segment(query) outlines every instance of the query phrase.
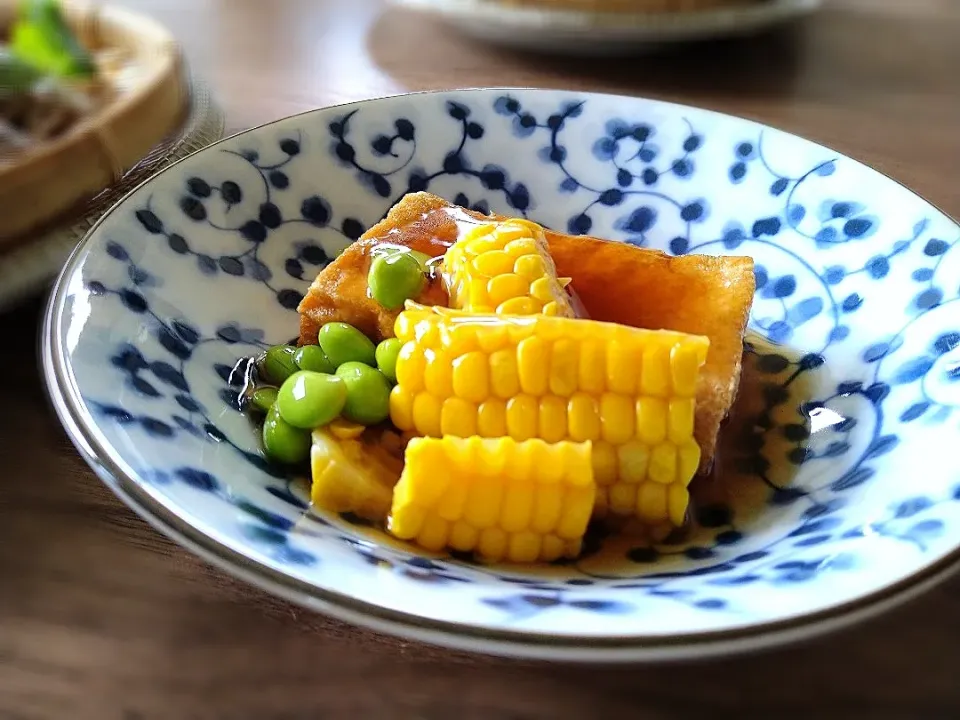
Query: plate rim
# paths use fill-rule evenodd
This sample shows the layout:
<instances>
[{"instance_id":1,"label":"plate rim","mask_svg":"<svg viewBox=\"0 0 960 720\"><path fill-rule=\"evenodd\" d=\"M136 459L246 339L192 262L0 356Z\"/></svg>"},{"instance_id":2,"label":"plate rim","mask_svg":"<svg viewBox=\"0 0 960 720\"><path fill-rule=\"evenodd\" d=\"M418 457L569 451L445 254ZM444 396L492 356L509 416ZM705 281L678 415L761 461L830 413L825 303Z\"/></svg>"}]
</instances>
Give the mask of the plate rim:
<instances>
[{"instance_id":1,"label":"plate rim","mask_svg":"<svg viewBox=\"0 0 960 720\"><path fill-rule=\"evenodd\" d=\"M822 7L824 0L767 0L758 3L696 11L603 13L584 10L560 10L543 7L513 6L490 0L391 0L396 5L412 11L425 13L449 22L460 23L467 21L488 23L517 30L538 30L546 32L584 32L616 38L619 42L677 41L709 34L718 29L732 32L738 30L738 24L746 22L748 30L810 14Z\"/></svg>"},{"instance_id":2,"label":"plate rim","mask_svg":"<svg viewBox=\"0 0 960 720\"><path fill-rule=\"evenodd\" d=\"M68 357L61 345L65 293L82 254L102 224L143 187L197 155L242 136L307 115L394 98L428 95L438 96L469 93L566 93L623 100L652 102L757 124L823 148L878 174L914 195L960 228L953 217L896 179L846 154L762 122L705 108L651 98L550 88L480 87L401 93L321 107L284 117L233 134L190 154L143 181L120 199L95 223L69 255L48 298L39 333L40 364L47 397L72 444L102 482L133 511L155 529L228 574L276 596L343 621L377 631L453 649L510 657L595 663L658 662L705 658L761 650L809 639L869 619L917 597L960 570L960 538L945 556L871 592L812 613L725 630L712 630L661 637L637 634L624 636L562 636L504 628L491 629L459 622L430 619L371 603L294 578L221 543L163 506L115 453L95 436L95 423L85 410L70 375Z\"/></svg>"}]
</instances>

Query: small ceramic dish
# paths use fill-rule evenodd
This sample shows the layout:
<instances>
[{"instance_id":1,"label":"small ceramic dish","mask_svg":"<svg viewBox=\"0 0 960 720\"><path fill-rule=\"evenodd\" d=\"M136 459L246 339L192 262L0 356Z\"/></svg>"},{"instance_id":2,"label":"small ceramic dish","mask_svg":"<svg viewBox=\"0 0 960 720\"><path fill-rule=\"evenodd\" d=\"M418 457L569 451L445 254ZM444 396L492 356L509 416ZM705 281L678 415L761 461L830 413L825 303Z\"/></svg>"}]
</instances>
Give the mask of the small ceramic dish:
<instances>
[{"instance_id":1,"label":"small ceramic dish","mask_svg":"<svg viewBox=\"0 0 960 720\"><path fill-rule=\"evenodd\" d=\"M314 111L240 134L185 159L135 190L94 228L67 263L51 298L42 334L44 371L56 410L82 455L115 492L155 526L223 569L293 601L378 630L465 649L520 656L587 661L653 661L730 653L809 637L862 619L916 595L955 569L960 559L960 487L952 458L960 403L960 332L956 311L960 281L960 229L954 221L894 181L838 153L774 129L699 109L640 99L558 91L487 89L401 96ZM536 567L489 566L417 550L348 518L311 512L307 481L285 476L263 461L254 425L236 409L231 370L239 360L297 335L297 305L318 270L411 189L426 189L458 204L675 253L738 254L754 258L757 291L747 336L740 396L722 438L719 470L694 493L697 510L689 534L652 548L621 538L594 538L577 561Z\"/></svg>"},{"instance_id":2,"label":"small ceramic dish","mask_svg":"<svg viewBox=\"0 0 960 720\"><path fill-rule=\"evenodd\" d=\"M663 0L647 3L653 10L631 12L625 9L623 2L616 3L617 12L599 12L581 8L591 3L563 3L561 7L548 7L548 0L394 0L398 5L436 17L470 37L520 50L579 56L614 56L648 50L668 44L748 35L807 16L819 8L822 0L754 0L700 3L702 9L670 10L674 7L698 4Z\"/></svg>"}]
</instances>

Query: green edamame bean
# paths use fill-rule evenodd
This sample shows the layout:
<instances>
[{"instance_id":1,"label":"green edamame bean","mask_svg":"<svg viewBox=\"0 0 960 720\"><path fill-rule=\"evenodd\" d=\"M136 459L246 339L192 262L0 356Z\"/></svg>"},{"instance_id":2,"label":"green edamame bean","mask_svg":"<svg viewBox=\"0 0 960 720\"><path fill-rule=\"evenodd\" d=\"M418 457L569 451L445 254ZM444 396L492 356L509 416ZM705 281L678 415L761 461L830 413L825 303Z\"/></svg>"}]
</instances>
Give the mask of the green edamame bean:
<instances>
[{"instance_id":1,"label":"green edamame bean","mask_svg":"<svg viewBox=\"0 0 960 720\"><path fill-rule=\"evenodd\" d=\"M278 390L273 387L262 387L257 389L250 395L249 403L252 408L263 413L268 413L271 407L275 404L278 394Z\"/></svg>"},{"instance_id":2,"label":"green edamame bean","mask_svg":"<svg viewBox=\"0 0 960 720\"><path fill-rule=\"evenodd\" d=\"M349 324L334 321L323 326L318 333L318 343L334 367L338 368L342 365L349 362L360 362L372 367L376 365L375 354L375 347L372 341L361 332Z\"/></svg>"},{"instance_id":3,"label":"green edamame bean","mask_svg":"<svg viewBox=\"0 0 960 720\"><path fill-rule=\"evenodd\" d=\"M336 368L319 346L315 345L309 345L298 348L294 356L294 362L300 369L314 372L331 374L335 372Z\"/></svg>"},{"instance_id":4,"label":"green edamame bean","mask_svg":"<svg viewBox=\"0 0 960 720\"><path fill-rule=\"evenodd\" d=\"M294 346L278 345L268 349L260 364L260 371L266 380L279 387L291 375L298 370L294 357L297 350Z\"/></svg>"},{"instance_id":5,"label":"green edamame bean","mask_svg":"<svg viewBox=\"0 0 960 720\"><path fill-rule=\"evenodd\" d=\"M416 260L424 272L428 270L430 262L433 259L428 255L419 251L409 250L408 252L409 256Z\"/></svg>"},{"instance_id":6,"label":"green edamame bean","mask_svg":"<svg viewBox=\"0 0 960 720\"><path fill-rule=\"evenodd\" d=\"M391 388L389 382L382 373L365 364L357 362L351 362L340 366L337 371L337 376L341 378L346 386L347 395L342 414L347 420L363 425L375 425L389 418L389 399Z\"/></svg>"},{"instance_id":7,"label":"green edamame bean","mask_svg":"<svg viewBox=\"0 0 960 720\"><path fill-rule=\"evenodd\" d=\"M377 367L384 376L393 383L396 383L396 369L397 359L403 344L398 338L391 338L381 342L376 349L376 355Z\"/></svg>"},{"instance_id":8,"label":"green edamame bean","mask_svg":"<svg viewBox=\"0 0 960 720\"><path fill-rule=\"evenodd\" d=\"M390 254L377 256L372 261L368 275L368 287L373 298L387 309L394 310L402 308L406 300L416 297L423 289L425 282L424 269L416 258L408 252L398 252Z\"/></svg>"},{"instance_id":9,"label":"green edamame bean","mask_svg":"<svg viewBox=\"0 0 960 720\"><path fill-rule=\"evenodd\" d=\"M263 426L262 434L265 452L268 458L279 463L289 465L295 465L306 461L309 457L312 439L309 432L294 427L285 421L280 415L275 404L268 413Z\"/></svg>"},{"instance_id":10,"label":"green edamame bean","mask_svg":"<svg viewBox=\"0 0 960 720\"><path fill-rule=\"evenodd\" d=\"M335 375L304 371L298 371L289 377L282 385L277 396L276 406L282 419L294 427L307 430L324 426L340 415L347 398L347 388L343 380Z\"/></svg>"}]
</instances>

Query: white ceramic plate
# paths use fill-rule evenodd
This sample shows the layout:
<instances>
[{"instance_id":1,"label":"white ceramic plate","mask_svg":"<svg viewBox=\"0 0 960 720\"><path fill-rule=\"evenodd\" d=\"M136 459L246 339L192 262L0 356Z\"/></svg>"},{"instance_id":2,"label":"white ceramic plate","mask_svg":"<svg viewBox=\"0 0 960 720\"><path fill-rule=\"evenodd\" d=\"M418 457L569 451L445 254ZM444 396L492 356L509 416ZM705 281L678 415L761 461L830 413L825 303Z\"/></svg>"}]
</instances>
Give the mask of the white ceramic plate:
<instances>
[{"instance_id":1,"label":"white ceramic plate","mask_svg":"<svg viewBox=\"0 0 960 720\"><path fill-rule=\"evenodd\" d=\"M70 259L52 296L43 333L43 365L53 402L73 441L105 482L155 526L231 572L291 600L377 629L462 648L523 656L598 661L650 661L729 653L811 636L881 611L922 591L956 568L960 554L960 483L955 458L960 402L960 227L898 183L831 150L755 123L693 108L639 99L574 92L490 89L401 96L324 109L277 122L220 142L167 169L132 193L97 225ZM272 468L261 459L257 432L235 406L230 369L242 358L297 335L297 303L320 267L410 190L428 190L463 205L531 218L552 227L683 253L752 255L757 279L738 416L724 432L724 474L696 500L696 522L689 537L650 549L626 538L593 538L577 562L541 567L492 567L418 551L346 519L308 511L305 484Z\"/></svg>"},{"instance_id":2,"label":"white ceramic plate","mask_svg":"<svg viewBox=\"0 0 960 720\"><path fill-rule=\"evenodd\" d=\"M618 55L655 48L664 44L747 35L811 14L820 7L822 0L769 0L765 2L702 12L666 13L607 14L507 6L493 0L393 0L399 5L438 17L468 36L517 49L569 55Z\"/></svg>"}]
</instances>

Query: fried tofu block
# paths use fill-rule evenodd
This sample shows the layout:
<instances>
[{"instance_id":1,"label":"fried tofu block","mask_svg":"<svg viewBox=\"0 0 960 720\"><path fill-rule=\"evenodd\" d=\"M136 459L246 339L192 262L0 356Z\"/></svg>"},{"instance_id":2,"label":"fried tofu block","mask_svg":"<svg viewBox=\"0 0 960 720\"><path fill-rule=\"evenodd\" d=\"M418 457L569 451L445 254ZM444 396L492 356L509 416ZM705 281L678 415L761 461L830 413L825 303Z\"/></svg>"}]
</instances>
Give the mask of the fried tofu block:
<instances>
[{"instance_id":1,"label":"fried tofu block","mask_svg":"<svg viewBox=\"0 0 960 720\"><path fill-rule=\"evenodd\" d=\"M319 328L328 322L346 322L356 327L369 337L377 341L393 336L393 327L399 312L386 309L368 295L367 278L374 248L384 243L385 239L365 236L347 248L317 276L298 308L300 315L300 344L316 344ZM440 277L432 277L416 300L423 305L447 305L448 297ZM405 235L393 242L405 245L433 256L442 255L446 248L426 242L413 242L416 238Z\"/></svg>"},{"instance_id":2,"label":"fried tofu block","mask_svg":"<svg viewBox=\"0 0 960 720\"><path fill-rule=\"evenodd\" d=\"M572 278L572 285L590 318L648 329L665 329L708 336L711 344L698 389L695 436L702 449L701 472L711 468L720 426L735 400L739 384L744 335L755 288L752 259L746 257L670 256L661 252L584 236L572 236L545 231L559 276ZM349 322L376 339L392 336L397 312L386 311L367 295L366 279L372 247L384 243L407 246L435 257L443 254L466 226L508 218L484 216L455 206L427 192L407 195L387 216L320 273L301 305L301 343L315 342L320 325L332 321ZM446 305L446 291L434 280L416 301L428 305Z\"/></svg>"}]
</instances>

